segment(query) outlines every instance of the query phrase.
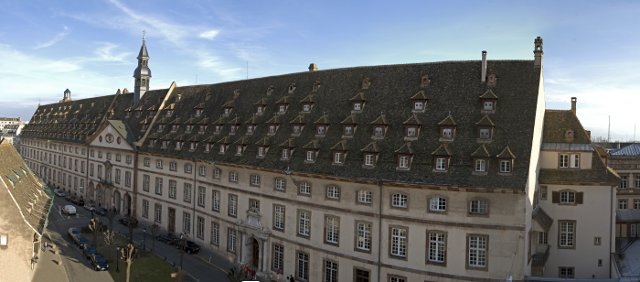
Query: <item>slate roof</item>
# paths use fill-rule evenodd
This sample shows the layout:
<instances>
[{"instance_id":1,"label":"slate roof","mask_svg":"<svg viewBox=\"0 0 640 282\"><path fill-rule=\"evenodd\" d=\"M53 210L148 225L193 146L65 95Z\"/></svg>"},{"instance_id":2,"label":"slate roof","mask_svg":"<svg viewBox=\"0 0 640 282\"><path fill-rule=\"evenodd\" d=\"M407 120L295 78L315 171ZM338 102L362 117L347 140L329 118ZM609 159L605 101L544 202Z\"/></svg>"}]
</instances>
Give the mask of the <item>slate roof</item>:
<instances>
[{"instance_id":1,"label":"slate roof","mask_svg":"<svg viewBox=\"0 0 640 282\"><path fill-rule=\"evenodd\" d=\"M640 144L632 144L619 149L615 150L610 153L611 156L636 156L634 157L640 156Z\"/></svg>"},{"instance_id":2,"label":"slate roof","mask_svg":"<svg viewBox=\"0 0 640 282\"><path fill-rule=\"evenodd\" d=\"M594 148L587 133L584 129L576 115L571 110L546 110L544 120L542 147L543 150L563 151L569 150L578 151L590 151L592 154L592 168L575 170L573 169L541 169L538 177L541 184L589 185L617 185L619 178L616 173L605 165L604 161ZM573 138L567 138L567 130L573 130Z\"/></svg>"},{"instance_id":3,"label":"slate roof","mask_svg":"<svg viewBox=\"0 0 640 282\"><path fill-rule=\"evenodd\" d=\"M499 83L493 88L480 81L481 61L461 61L358 67L297 73L216 84L176 87L152 125L149 120L156 112L148 109L153 105L161 105L168 89L148 91L141 98L139 103L126 115L125 109L132 107L118 99L115 116L126 124L137 141L145 134L140 130L145 123L150 134L139 149L143 152L222 163L231 163L280 170L288 168L294 172L317 173L341 177L442 185L523 189L526 185L540 81L540 68L536 68L532 60L488 60L488 73L499 77ZM186 134L186 124L181 125L176 133L170 133L172 127L167 123L178 118L185 122L195 115L194 106L203 106L202 117L208 118L208 125L202 139L217 141L230 134L229 120L238 117L241 124L232 141L246 133L247 121L257 122L253 134L247 136L247 147L241 156L234 151L219 155L218 149L205 152L205 146L201 145L191 152L188 145L176 151L171 143L164 149L157 145L150 146L152 136L162 136L175 143L173 137L183 136L184 141L199 133L197 128ZM86 141L80 137L76 139L51 133L41 134L38 129L50 126L44 115L63 112L59 107L70 106L73 112L78 104L93 101L103 106L92 108L91 114L99 117L109 100L115 99L112 95L77 101L40 106L28 128L28 136L81 143ZM455 137L446 147L451 156L448 173L433 173L432 153L441 146L439 135L440 122L451 116L455 117ZM482 142L490 156L487 176L473 175L473 154L481 145L478 140L478 121L487 122L494 127L492 140ZM332 165L331 148L343 140L343 122L355 124L354 133L344 144L348 151L343 165ZM508 146L515 157L513 174L499 176L496 156ZM419 136L409 143L404 140L404 122L414 114L421 127ZM489 89L499 100L495 113L482 113L480 98ZM278 145L293 137L297 148L289 160L281 160ZM396 154L398 150L412 153L410 170L397 171ZM319 150L315 163L305 162L304 146L308 144L315 139ZM380 152L374 168L362 169L364 153L372 150ZM422 91L421 96L427 100L424 112L413 112L412 97ZM300 114L304 115L304 127L300 135L292 135L292 122ZM386 125L387 130L383 139L372 139L373 126L378 123ZM57 116L57 124L76 124L70 121L73 117L83 118L90 113L82 111L75 116L67 114L66 119ZM309 113L302 112L302 101L312 94L314 105ZM271 136L267 134L268 120L279 122L277 132ZM256 158L259 143L270 147L265 158ZM315 135L318 122L329 124L324 136ZM366 102L361 111L352 111L352 103L357 100ZM285 113L278 113L278 102L286 101L288 107ZM223 130L213 138L216 123L223 125ZM256 112L257 105L267 105L262 114ZM131 102L131 94L122 95L122 101ZM173 112L172 118L165 119L169 106ZM161 132L157 132L160 123L166 124ZM428 84L422 81L428 75ZM231 112L226 117L224 110Z\"/></svg>"},{"instance_id":4,"label":"slate roof","mask_svg":"<svg viewBox=\"0 0 640 282\"><path fill-rule=\"evenodd\" d=\"M15 200L18 209L28 223L37 233L42 234L45 227L50 205L52 204L52 199L45 191L42 183L30 170L19 154L11 144L4 143L0 145L0 176L8 191ZM9 209L13 207L2 207L2 209Z\"/></svg>"}]
</instances>

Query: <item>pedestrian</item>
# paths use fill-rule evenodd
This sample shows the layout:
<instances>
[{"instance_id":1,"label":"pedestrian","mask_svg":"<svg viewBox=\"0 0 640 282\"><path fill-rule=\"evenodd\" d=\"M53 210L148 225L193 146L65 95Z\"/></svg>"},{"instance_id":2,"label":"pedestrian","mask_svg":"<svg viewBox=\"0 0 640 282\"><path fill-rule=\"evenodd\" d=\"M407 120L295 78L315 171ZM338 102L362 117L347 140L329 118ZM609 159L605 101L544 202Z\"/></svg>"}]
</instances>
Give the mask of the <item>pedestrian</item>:
<instances>
[{"instance_id":1,"label":"pedestrian","mask_svg":"<svg viewBox=\"0 0 640 282\"><path fill-rule=\"evenodd\" d=\"M289 278L289 282L295 282L294 276L292 274Z\"/></svg>"}]
</instances>

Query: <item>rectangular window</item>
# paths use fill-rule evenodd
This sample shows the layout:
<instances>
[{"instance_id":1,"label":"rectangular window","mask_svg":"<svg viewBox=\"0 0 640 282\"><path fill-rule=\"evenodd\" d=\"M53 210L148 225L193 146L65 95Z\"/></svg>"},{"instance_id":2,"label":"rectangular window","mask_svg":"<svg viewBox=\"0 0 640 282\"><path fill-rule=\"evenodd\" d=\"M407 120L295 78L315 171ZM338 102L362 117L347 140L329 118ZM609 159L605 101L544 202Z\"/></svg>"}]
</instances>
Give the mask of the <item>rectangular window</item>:
<instances>
[{"instance_id":1,"label":"rectangular window","mask_svg":"<svg viewBox=\"0 0 640 282\"><path fill-rule=\"evenodd\" d=\"M356 224L356 250L358 251L371 252L371 222L357 221Z\"/></svg>"},{"instance_id":2,"label":"rectangular window","mask_svg":"<svg viewBox=\"0 0 640 282\"><path fill-rule=\"evenodd\" d=\"M237 252L236 251L236 235L237 237L236 230L234 229L228 228L227 245L227 251L233 253Z\"/></svg>"},{"instance_id":3,"label":"rectangular window","mask_svg":"<svg viewBox=\"0 0 640 282\"><path fill-rule=\"evenodd\" d=\"M628 176L620 176L620 188L628 188Z\"/></svg>"},{"instance_id":4,"label":"rectangular window","mask_svg":"<svg viewBox=\"0 0 640 282\"><path fill-rule=\"evenodd\" d=\"M177 182L174 180L169 180L169 188L168 192L169 198L176 199L177 189Z\"/></svg>"},{"instance_id":5,"label":"rectangular window","mask_svg":"<svg viewBox=\"0 0 640 282\"><path fill-rule=\"evenodd\" d=\"M372 154L365 154L365 156L364 165L367 166L371 167L374 166L374 155Z\"/></svg>"},{"instance_id":6,"label":"rectangular window","mask_svg":"<svg viewBox=\"0 0 640 282\"><path fill-rule=\"evenodd\" d=\"M338 266L337 262L330 260L324 260L324 281L327 282L337 282L338 280Z\"/></svg>"},{"instance_id":7,"label":"rectangular window","mask_svg":"<svg viewBox=\"0 0 640 282\"><path fill-rule=\"evenodd\" d=\"M485 199L474 199L469 202L469 212L470 214L479 215L484 215L488 214L489 208L489 201Z\"/></svg>"},{"instance_id":8,"label":"rectangular window","mask_svg":"<svg viewBox=\"0 0 640 282\"><path fill-rule=\"evenodd\" d=\"M154 222L160 224L161 224L162 214L162 206L159 204L155 204L154 207Z\"/></svg>"},{"instance_id":9,"label":"rectangular window","mask_svg":"<svg viewBox=\"0 0 640 282\"><path fill-rule=\"evenodd\" d=\"M189 183L184 183L183 188L183 201L187 203L191 203L192 201L192 185Z\"/></svg>"},{"instance_id":10,"label":"rectangular window","mask_svg":"<svg viewBox=\"0 0 640 282\"><path fill-rule=\"evenodd\" d=\"M272 270L276 272L277 273L281 273L283 272L284 262L284 246L280 244L275 243L273 244L272 255Z\"/></svg>"},{"instance_id":11,"label":"rectangular window","mask_svg":"<svg viewBox=\"0 0 640 282\"><path fill-rule=\"evenodd\" d=\"M640 209L640 199L634 199L634 209Z\"/></svg>"},{"instance_id":12,"label":"rectangular window","mask_svg":"<svg viewBox=\"0 0 640 282\"><path fill-rule=\"evenodd\" d=\"M278 178L280 177L276 178L275 179L275 190L284 192L286 189L286 180L283 178Z\"/></svg>"},{"instance_id":13,"label":"rectangular window","mask_svg":"<svg viewBox=\"0 0 640 282\"><path fill-rule=\"evenodd\" d=\"M188 163L184 165L184 172L188 174L191 174L192 172L192 168L193 168L192 164L188 164Z\"/></svg>"},{"instance_id":14,"label":"rectangular window","mask_svg":"<svg viewBox=\"0 0 640 282\"><path fill-rule=\"evenodd\" d=\"M618 202L618 209L623 210L628 208L628 203L627 199L619 199Z\"/></svg>"},{"instance_id":15,"label":"rectangular window","mask_svg":"<svg viewBox=\"0 0 640 282\"><path fill-rule=\"evenodd\" d=\"M372 192L364 190L359 190L358 193L357 202L360 204L370 205L372 202Z\"/></svg>"},{"instance_id":16,"label":"rectangular window","mask_svg":"<svg viewBox=\"0 0 640 282\"><path fill-rule=\"evenodd\" d=\"M220 238L220 227L219 223L215 222L211 222L211 237L210 242L212 245L219 246Z\"/></svg>"},{"instance_id":17,"label":"rectangular window","mask_svg":"<svg viewBox=\"0 0 640 282\"><path fill-rule=\"evenodd\" d=\"M125 171L125 186L127 187L131 187L131 175L132 175L130 171Z\"/></svg>"},{"instance_id":18,"label":"rectangular window","mask_svg":"<svg viewBox=\"0 0 640 282\"><path fill-rule=\"evenodd\" d=\"M510 160L500 160L500 173L511 173L512 171L512 161Z\"/></svg>"},{"instance_id":19,"label":"rectangular window","mask_svg":"<svg viewBox=\"0 0 640 282\"><path fill-rule=\"evenodd\" d=\"M447 202L446 198L439 196L435 196L430 199L429 210L433 212L445 212L446 210L446 206Z\"/></svg>"},{"instance_id":20,"label":"rectangular window","mask_svg":"<svg viewBox=\"0 0 640 282\"><path fill-rule=\"evenodd\" d=\"M437 158L436 159L435 170L438 171L446 171L447 169L447 162L448 158L443 157L439 157Z\"/></svg>"},{"instance_id":21,"label":"rectangular window","mask_svg":"<svg viewBox=\"0 0 640 282\"><path fill-rule=\"evenodd\" d=\"M334 216L325 216L325 241L326 243L335 244L335 245L339 244L339 230L340 220L338 217Z\"/></svg>"},{"instance_id":22,"label":"rectangular window","mask_svg":"<svg viewBox=\"0 0 640 282\"><path fill-rule=\"evenodd\" d=\"M483 235L478 235L472 234L467 236L467 266L471 268L487 268L488 237L489 236Z\"/></svg>"},{"instance_id":23,"label":"rectangular window","mask_svg":"<svg viewBox=\"0 0 640 282\"><path fill-rule=\"evenodd\" d=\"M148 192L150 191L150 176L145 174L144 176L143 174L143 191Z\"/></svg>"},{"instance_id":24,"label":"rectangular window","mask_svg":"<svg viewBox=\"0 0 640 282\"><path fill-rule=\"evenodd\" d=\"M407 281L406 277L403 277L394 275L390 275L389 278L389 282L405 282Z\"/></svg>"},{"instance_id":25,"label":"rectangular window","mask_svg":"<svg viewBox=\"0 0 640 282\"><path fill-rule=\"evenodd\" d=\"M309 254L302 252L297 252L296 274L296 278L304 281L308 281L309 279Z\"/></svg>"},{"instance_id":26,"label":"rectangular window","mask_svg":"<svg viewBox=\"0 0 640 282\"><path fill-rule=\"evenodd\" d=\"M183 232L189 234L191 230L191 214L188 212L183 212Z\"/></svg>"},{"instance_id":27,"label":"rectangular window","mask_svg":"<svg viewBox=\"0 0 640 282\"><path fill-rule=\"evenodd\" d=\"M306 151L306 157L305 161L308 162L314 162L315 160L315 151L311 150L307 150L309 151Z\"/></svg>"},{"instance_id":28,"label":"rectangular window","mask_svg":"<svg viewBox=\"0 0 640 282\"><path fill-rule=\"evenodd\" d=\"M541 232L538 232L538 244L543 245L547 245L548 243L548 233L543 231L539 231Z\"/></svg>"},{"instance_id":29,"label":"rectangular window","mask_svg":"<svg viewBox=\"0 0 640 282\"><path fill-rule=\"evenodd\" d=\"M173 161L170 161L170 165L169 170L172 171L177 171L177 162Z\"/></svg>"},{"instance_id":30,"label":"rectangular window","mask_svg":"<svg viewBox=\"0 0 640 282\"><path fill-rule=\"evenodd\" d=\"M363 269L359 268L354 268L354 277L353 281L356 282L370 282L370 271L368 270Z\"/></svg>"},{"instance_id":31,"label":"rectangular window","mask_svg":"<svg viewBox=\"0 0 640 282\"><path fill-rule=\"evenodd\" d=\"M398 168L401 169L408 169L409 167L409 157L403 155L398 157Z\"/></svg>"},{"instance_id":32,"label":"rectangular window","mask_svg":"<svg viewBox=\"0 0 640 282\"><path fill-rule=\"evenodd\" d=\"M198 189L198 202L197 200L198 206L203 207L205 206L206 188L202 186L199 186Z\"/></svg>"},{"instance_id":33,"label":"rectangular window","mask_svg":"<svg viewBox=\"0 0 640 282\"><path fill-rule=\"evenodd\" d=\"M212 211L219 212L220 210L220 191L216 190L213 190L212 193Z\"/></svg>"},{"instance_id":34,"label":"rectangular window","mask_svg":"<svg viewBox=\"0 0 640 282\"><path fill-rule=\"evenodd\" d=\"M161 169L162 169L163 165L163 161L161 160L157 160L156 164L156 168Z\"/></svg>"},{"instance_id":35,"label":"rectangular window","mask_svg":"<svg viewBox=\"0 0 640 282\"><path fill-rule=\"evenodd\" d=\"M228 215L232 217L237 217L237 211L238 199L237 195L231 194L229 194L228 201Z\"/></svg>"},{"instance_id":36,"label":"rectangular window","mask_svg":"<svg viewBox=\"0 0 640 282\"><path fill-rule=\"evenodd\" d=\"M575 204L576 202L576 193L573 191L560 191L560 203L563 204Z\"/></svg>"},{"instance_id":37,"label":"rectangular window","mask_svg":"<svg viewBox=\"0 0 640 282\"><path fill-rule=\"evenodd\" d=\"M143 161L145 167L150 167L150 158L144 158Z\"/></svg>"},{"instance_id":38,"label":"rectangular window","mask_svg":"<svg viewBox=\"0 0 640 282\"><path fill-rule=\"evenodd\" d=\"M148 218L149 216L149 201L145 199L143 199L142 202L143 210L142 217L144 218Z\"/></svg>"},{"instance_id":39,"label":"rectangular window","mask_svg":"<svg viewBox=\"0 0 640 282\"><path fill-rule=\"evenodd\" d=\"M201 176L205 177L206 175L206 166L202 165L200 166L199 167L199 176Z\"/></svg>"},{"instance_id":40,"label":"rectangular window","mask_svg":"<svg viewBox=\"0 0 640 282\"><path fill-rule=\"evenodd\" d=\"M254 174L253 173L250 177L250 185L252 186L259 187L260 185L261 180L260 175Z\"/></svg>"},{"instance_id":41,"label":"rectangular window","mask_svg":"<svg viewBox=\"0 0 640 282\"><path fill-rule=\"evenodd\" d=\"M407 208L408 206L408 197L406 194L398 193L393 193L391 199L391 206L395 208Z\"/></svg>"},{"instance_id":42,"label":"rectangular window","mask_svg":"<svg viewBox=\"0 0 640 282\"><path fill-rule=\"evenodd\" d=\"M338 186L334 185L328 185L326 188L326 197L329 199L335 200L339 200L340 198L340 189Z\"/></svg>"},{"instance_id":43,"label":"rectangular window","mask_svg":"<svg viewBox=\"0 0 640 282\"><path fill-rule=\"evenodd\" d=\"M558 243L560 248L575 248L575 241L576 221L560 220L559 223L559 239Z\"/></svg>"},{"instance_id":44,"label":"rectangular window","mask_svg":"<svg viewBox=\"0 0 640 282\"><path fill-rule=\"evenodd\" d=\"M214 168L213 178L215 179L219 179L221 178L222 170L219 168Z\"/></svg>"},{"instance_id":45,"label":"rectangular window","mask_svg":"<svg viewBox=\"0 0 640 282\"><path fill-rule=\"evenodd\" d=\"M117 168L115 170L115 182L116 184L120 184L121 174L121 170Z\"/></svg>"},{"instance_id":46,"label":"rectangular window","mask_svg":"<svg viewBox=\"0 0 640 282\"><path fill-rule=\"evenodd\" d=\"M398 257L405 258L407 251L407 228L403 227L390 227L390 255L393 257Z\"/></svg>"},{"instance_id":47,"label":"rectangular window","mask_svg":"<svg viewBox=\"0 0 640 282\"><path fill-rule=\"evenodd\" d=\"M304 182L300 182L299 187L299 194L304 195L310 196L311 194L311 185L309 182L303 181Z\"/></svg>"},{"instance_id":48,"label":"rectangular window","mask_svg":"<svg viewBox=\"0 0 640 282\"><path fill-rule=\"evenodd\" d=\"M298 226L297 231L298 235L309 238L308 237L310 236L311 220L311 213L310 211L302 210L298 210Z\"/></svg>"},{"instance_id":49,"label":"rectangular window","mask_svg":"<svg viewBox=\"0 0 640 282\"><path fill-rule=\"evenodd\" d=\"M445 232L435 231L428 231L427 234L427 262L429 263L444 264L446 261L446 239L447 235Z\"/></svg>"},{"instance_id":50,"label":"rectangular window","mask_svg":"<svg viewBox=\"0 0 640 282\"><path fill-rule=\"evenodd\" d=\"M635 182L635 188L640 188L640 176L639 174L635 174L634 176Z\"/></svg>"},{"instance_id":51,"label":"rectangular window","mask_svg":"<svg viewBox=\"0 0 640 282\"><path fill-rule=\"evenodd\" d=\"M574 278L575 276L575 271L574 267L559 267L559 278Z\"/></svg>"},{"instance_id":52,"label":"rectangular window","mask_svg":"<svg viewBox=\"0 0 640 282\"><path fill-rule=\"evenodd\" d=\"M559 157L559 167L562 168L568 168L569 166L569 155L567 154L560 154Z\"/></svg>"},{"instance_id":53,"label":"rectangular window","mask_svg":"<svg viewBox=\"0 0 640 282\"><path fill-rule=\"evenodd\" d=\"M202 240L204 240L204 218L199 216L197 216L197 224L196 233L196 237Z\"/></svg>"},{"instance_id":54,"label":"rectangular window","mask_svg":"<svg viewBox=\"0 0 640 282\"><path fill-rule=\"evenodd\" d=\"M162 192L163 180L161 177L156 177L155 180L155 193L158 195L162 195L163 191Z\"/></svg>"},{"instance_id":55,"label":"rectangular window","mask_svg":"<svg viewBox=\"0 0 640 282\"><path fill-rule=\"evenodd\" d=\"M273 207L273 228L279 230L284 230L285 226L285 206L281 205L274 204Z\"/></svg>"},{"instance_id":56,"label":"rectangular window","mask_svg":"<svg viewBox=\"0 0 640 282\"><path fill-rule=\"evenodd\" d=\"M256 211L260 211L260 201L256 199L249 199L249 208L251 209L255 209Z\"/></svg>"},{"instance_id":57,"label":"rectangular window","mask_svg":"<svg viewBox=\"0 0 640 282\"><path fill-rule=\"evenodd\" d=\"M475 171L478 172L486 172L486 160L484 159L476 159L475 162Z\"/></svg>"},{"instance_id":58,"label":"rectangular window","mask_svg":"<svg viewBox=\"0 0 640 282\"><path fill-rule=\"evenodd\" d=\"M601 237L596 236L595 238L594 236L594 245L601 245Z\"/></svg>"},{"instance_id":59,"label":"rectangular window","mask_svg":"<svg viewBox=\"0 0 640 282\"><path fill-rule=\"evenodd\" d=\"M491 130L488 128L480 128L479 131L479 139L491 139Z\"/></svg>"},{"instance_id":60,"label":"rectangular window","mask_svg":"<svg viewBox=\"0 0 640 282\"><path fill-rule=\"evenodd\" d=\"M233 171L229 172L229 182L233 182L236 183L238 182L238 173Z\"/></svg>"}]
</instances>

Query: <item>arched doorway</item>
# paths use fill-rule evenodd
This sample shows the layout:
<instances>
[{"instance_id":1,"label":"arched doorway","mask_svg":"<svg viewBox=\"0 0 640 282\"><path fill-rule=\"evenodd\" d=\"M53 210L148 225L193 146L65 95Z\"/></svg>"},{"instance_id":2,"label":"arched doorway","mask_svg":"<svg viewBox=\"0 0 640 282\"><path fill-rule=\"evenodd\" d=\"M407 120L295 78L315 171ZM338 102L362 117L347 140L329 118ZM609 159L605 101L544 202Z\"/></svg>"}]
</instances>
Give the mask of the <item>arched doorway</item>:
<instances>
[{"instance_id":1,"label":"arched doorway","mask_svg":"<svg viewBox=\"0 0 640 282\"><path fill-rule=\"evenodd\" d=\"M131 197L129 193L125 193L124 197L123 214L127 216L131 216Z\"/></svg>"},{"instance_id":2,"label":"arched doorway","mask_svg":"<svg viewBox=\"0 0 640 282\"><path fill-rule=\"evenodd\" d=\"M116 190L115 192L114 190L114 207L117 215L118 213L119 215L121 208L121 196L120 192Z\"/></svg>"},{"instance_id":3,"label":"arched doorway","mask_svg":"<svg viewBox=\"0 0 640 282\"><path fill-rule=\"evenodd\" d=\"M251 239L252 251L252 255L251 264L254 269L259 269L260 248L260 247L259 243L257 239L252 237Z\"/></svg>"}]
</instances>

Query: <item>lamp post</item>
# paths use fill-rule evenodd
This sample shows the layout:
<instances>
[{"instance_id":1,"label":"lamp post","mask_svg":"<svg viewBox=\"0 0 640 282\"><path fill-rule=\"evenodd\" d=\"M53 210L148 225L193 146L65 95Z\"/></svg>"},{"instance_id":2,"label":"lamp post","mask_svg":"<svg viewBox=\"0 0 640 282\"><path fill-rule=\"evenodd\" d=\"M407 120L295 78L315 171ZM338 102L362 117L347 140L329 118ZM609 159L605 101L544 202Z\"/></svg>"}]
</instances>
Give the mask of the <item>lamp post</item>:
<instances>
[{"instance_id":1,"label":"lamp post","mask_svg":"<svg viewBox=\"0 0 640 282\"><path fill-rule=\"evenodd\" d=\"M116 247L116 272L119 272L119 257L120 247Z\"/></svg>"},{"instance_id":2,"label":"lamp post","mask_svg":"<svg viewBox=\"0 0 640 282\"><path fill-rule=\"evenodd\" d=\"M143 228L143 250L147 249L146 248L146 228Z\"/></svg>"}]
</instances>

